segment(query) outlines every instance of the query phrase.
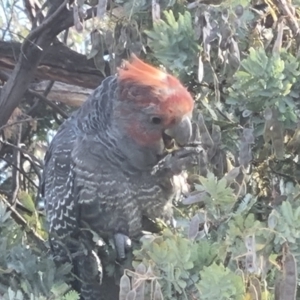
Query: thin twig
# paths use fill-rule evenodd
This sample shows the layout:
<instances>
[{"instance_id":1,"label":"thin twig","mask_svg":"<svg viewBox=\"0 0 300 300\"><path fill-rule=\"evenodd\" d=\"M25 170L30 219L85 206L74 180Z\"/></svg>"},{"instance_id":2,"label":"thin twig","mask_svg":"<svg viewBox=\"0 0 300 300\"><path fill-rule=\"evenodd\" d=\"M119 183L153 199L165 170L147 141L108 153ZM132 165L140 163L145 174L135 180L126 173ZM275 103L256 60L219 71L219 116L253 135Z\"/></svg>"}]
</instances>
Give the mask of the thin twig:
<instances>
[{"instance_id":1,"label":"thin twig","mask_svg":"<svg viewBox=\"0 0 300 300\"><path fill-rule=\"evenodd\" d=\"M67 41L69 33L69 28L67 28L64 33L63 42L67 47Z\"/></svg>"},{"instance_id":2,"label":"thin twig","mask_svg":"<svg viewBox=\"0 0 300 300\"><path fill-rule=\"evenodd\" d=\"M4 144L2 145L7 145L13 148L17 149L32 159L32 161L35 161L41 169L43 166L43 165L42 161L41 161L33 155L24 149L17 146L6 141L1 141L0 139L0 143Z\"/></svg>"},{"instance_id":3,"label":"thin twig","mask_svg":"<svg viewBox=\"0 0 300 300\"><path fill-rule=\"evenodd\" d=\"M36 13L36 16L34 20L33 19L32 29L35 29L37 27L38 19L40 18L41 21L43 21L45 17L44 18L43 11L49 4L49 0L47 0L42 6Z\"/></svg>"},{"instance_id":4,"label":"thin twig","mask_svg":"<svg viewBox=\"0 0 300 300\"><path fill-rule=\"evenodd\" d=\"M42 217L46 216L45 215L45 213L46 212L37 210L33 211L28 208L24 206L24 204L17 199L16 208L21 211L29 215L37 214ZM0 189L0 196L2 193L2 197L3 195L7 198L9 198L10 194L9 192Z\"/></svg>"},{"instance_id":5,"label":"thin twig","mask_svg":"<svg viewBox=\"0 0 300 300\"><path fill-rule=\"evenodd\" d=\"M53 110L52 112L52 116L55 121L58 125L61 125L63 122L63 120L60 120L57 115Z\"/></svg>"},{"instance_id":6,"label":"thin twig","mask_svg":"<svg viewBox=\"0 0 300 300\"><path fill-rule=\"evenodd\" d=\"M30 161L31 166L33 169L38 178L39 182L41 182L41 173L36 164L32 161ZM34 183L34 185L38 190L39 188L39 186ZM33 182L32 180L29 181Z\"/></svg>"},{"instance_id":7,"label":"thin twig","mask_svg":"<svg viewBox=\"0 0 300 300\"><path fill-rule=\"evenodd\" d=\"M46 87L44 93L43 91L43 96L46 97L47 97L47 96L50 92L55 82L54 80L51 80Z\"/></svg>"},{"instance_id":8,"label":"thin twig","mask_svg":"<svg viewBox=\"0 0 300 300\"><path fill-rule=\"evenodd\" d=\"M269 167L272 173L276 174L277 175L285 178L289 180L295 184L299 183L298 182L297 179L292 176L291 176L288 174L283 173L275 170L272 166L269 165Z\"/></svg>"},{"instance_id":9,"label":"thin twig","mask_svg":"<svg viewBox=\"0 0 300 300\"><path fill-rule=\"evenodd\" d=\"M10 202L15 208L16 201L18 194L20 186L20 171L19 173L20 168L21 158L20 152L18 149L14 148L13 151L13 161L16 167L12 169L12 192L10 200ZM16 146L20 147L19 146L21 141L22 131L22 125L20 124L19 123L18 127L16 143Z\"/></svg>"},{"instance_id":10,"label":"thin twig","mask_svg":"<svg viewBox=\"0 0 300 300\"><path fill-rule=\"evenodd\" d=\"M38 36L45 30L51 28L52 24L53 23L57 20L56 19L65 8L69 1L70 0L64 0L63 2L57 9L54 13L44 20L42 24L36 28L32 30L26 38L23 44L22 45L21 51L24 52L25 52L26 47L28 47L32 42L33 44L33 40Z\"/></svg>"},{"instance_id":11,"label":"thin twig","mask_svg":"<svg viewBox=\"0 0 300 300\"><path fill-rule=\"evenodd\" d=\"M1 199L7 207L8 207L15 217L15 221L19 224L27 228L29 233L31 233L35 239L46 251L48 250L45 245L45 240L37 233L35 229L33 229L18 211L2 196L0 194Z\"/></svg>"},{"instance_id":12,"label":"thin twig","mask_svg":"<svg viewBox=\"0 0 300 300\"><path fill-rule=\"evenodd\" d=\"M4 157L0 157L0 160L2 160L6 162L9 167L9 165L12 166L14 168L18 168L18 171L31 183L34 187L39 188L38 185L36 185L34 181L21 169L16 166L15 164Z\"/></svg>"},{"instance_id":13,"label":"thin twig","mask_svg":"<svg viewBox=\"0 0 300 300\"><path fill-rule=\"evenodd\" d=\"M9 77L7 73L1 70L0 73L0 79L3 83L7 81Z\"/></svg>"},{"instance_id":14,"label":"thin twig","mask_svg":"<svg viewBox=\"0 0 300 300\"><path fill-rule=\"evenodd\" d=\"M38 21L42 22L44 18L42 17L44 17L42 13L37 16L37 12L40 12L41 10L41 4L36 0L23 0L24 4L24 7L30 20L32 25L35 23L36 25ZM32 28L30 29L33 29L33 25ZM41 15L41 19L40 17Z\"/></svg>"},{"instance_id":15,"label":"thin twig","mask_svg":"<svg viewBox=\"0 0 300 300\"><path fill-rule=\"evenodd\" d=\"M290 6L290 4L285 0L274 0L274 3L278 8L280 12L283 17L286 17L287 22L293 34L296 41L297 46L297 50L299 51L300 43L300 37L299 26L297 21L294 15L293 10Z\"/></svg>"},{"instance_id":16,"label":"thin twig","mask_svg":"<svg viewBox=\"0 0 300 300\"><path fill-rule=\"evenodd\" d=\"M6 128L9 127L19 124L27 122L38 121L38 120L42 120L42 118L35 118L37 119L32 118L28 118L28 119L19 120L12 123L7 123L7 124L0 127L0 131L1 131Z\"/></svg>"},{"instance_id":17,"label":"thin twig","mask_svg":"<svg viewBox=\"0 0 300 300\"><path fill-rule=\"evenodd\" d=\"M64 118L67 119L69 117L67 113L66 113L54 103L50 100L48 99L44 96L30 89L26 92L37 98L41 100L51 107L51 108L59 114Z\"/></svg>"},{"instance_id":18,"label":"thin twig","mask_svg":"<svg viewBox=\"0 0 300 300\"><path fill-rule=\"evenodd\" d=\"M216 108L217 112L225 119L230 123L236 126L240 129L244 129L243 128L240 124L233 122L230 118L225 115L227 114L225 114L218 108Z\"/></svg>"},{"instance_id":19,"label":"thin twig","mask_svg":"<svg viewBox=\"0 0 300 300\"><path fill-rule=\"evenodd\" d=\"M11 6L10 13L10 18L8 19L7 15L5 13L6 10L4 6L4 4L1 0L2 6L2 10L3 8L4 15L6 19L7 25L5 29L3 30L2 39L3 40L4 40L7 32L9 31L10 27L13 17L13 13L14 7L16 3L16 2L15 0Z\"/></svg>"},{"instance_id":20,"label":"thin twig","mask_svg":"<svg viewBox=\"0 0 300 300\"><path fill-rule=\"evenodd\" d=\"M284 18L282 17L280 17L277 23L277 36L275 41L273 47L272 53L275 54L275 53L278 54L280 53L282 46L283 37L284 25Z\"/></svg>"}]
</instances>

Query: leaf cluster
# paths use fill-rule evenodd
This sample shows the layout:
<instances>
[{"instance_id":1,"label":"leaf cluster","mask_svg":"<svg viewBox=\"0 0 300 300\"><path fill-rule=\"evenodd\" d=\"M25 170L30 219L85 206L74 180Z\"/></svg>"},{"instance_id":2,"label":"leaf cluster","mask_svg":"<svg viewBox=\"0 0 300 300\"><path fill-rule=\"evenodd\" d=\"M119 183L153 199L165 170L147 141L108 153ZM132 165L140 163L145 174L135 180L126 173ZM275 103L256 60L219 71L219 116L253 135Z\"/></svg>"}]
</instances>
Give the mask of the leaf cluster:
<instances>
[{"instance_id":1,"label":"leaf cluster","mask_svg":"<svg viewBox=\"0 0 300 300\"><path fill-rule=\"evenodd\" d=\"M126 270L120 281L120 299L160 299L246 299L296 299L300 268L300 209L300 116L300 71L296 38L288 21L280 30L281 20L286 17L272 0L263 5L257 5L247 0L241 1L155 1L161 10L151 8L153 1L119 0L113 3L123 9L124 15L118 18L108 14L92 29L89 57L93 59L97 68L105 74L114 73L121 60L133 52L181 77L195 99L194 123L199 129L199 141L205 150L199 160L199 167L192 170L187 178L194 191L180 203L176 203L175 212L178 228L168 228L157 234L145 234L134 254L134 269ZM51 258L30 238L30 233L17 225L0 201L0 294L6 299L77 299L77 295L65 284L70 267L66 266L56 269ZM35 204L25 188L26 183L17 197L26 212L21 214L31 227L43 235L43 223L35 209ZM47 112L36 137L43 134L53 125L51 115ZM111 275L117 272L115 266L105 266ZM299 9L297 2L289 3L292 12ZM95 1L80 1L82 7L86 4L93 6ZM109 69L105 58L106 54L109 58Z\"/></svg>"},{"instance_id":2,"label":"leaf cluster","mask_svg":"<svg viewBox=\"0 0 300 300\"><path fill-rule=\"evenodd\" d=\"M168 66L172 72L180 73L181 72L188 71L188 68L194 64L194 58L197 53L198 47L194 34L192 26L192 19L191 14L187 11L183 14L179 13L176 21L173 11L169 10L170 11L164 11L165 20L161 19L153 23L153 29L144 31L148 37L148 45L154 52L157 59L164 65Z\"/></svg>"},{"instance_id":3,"label":"leaf cluster","mask_svg":"<svg viewBox=\"0 0 300 300\"><path fill-rule=\"evenodd\" d=\"M299 69L299 64L296 58L291 54L284 52L279 55L268 55L263 48L256 49L250 47L249 52L249 56L242 61L240 70L236 72L234 77L236 80L229 90L229 96L226 102L239 108L240 111L249 110L256 113L270 107L276 107L282 115L283 119L294 123L297 119L295 112L296 105L294 102L292 90L293 85L297 80L300 74Z\"/></svg>"},{"instance_id":4,"label":"leaf cluster","mask_svg":"<svg viewBox=\"0 0 300 300\"><path fill-rule=\"evenodd\" d=\"M71 270L71 266L67 264L56 267L53 260L48 253L37 247L29 237L29 233L24 232L20 226L16 224L12 217L10 212L3 202L0 202L0 249L1 253L0 260L0 291L1 299L6 300L12 300L16 299L20 300L33 299L45 300L48 299L71 300L77 300L79 295L72 291L67 292L70 288L66 283Z\"/></svg>"}]
</instances>

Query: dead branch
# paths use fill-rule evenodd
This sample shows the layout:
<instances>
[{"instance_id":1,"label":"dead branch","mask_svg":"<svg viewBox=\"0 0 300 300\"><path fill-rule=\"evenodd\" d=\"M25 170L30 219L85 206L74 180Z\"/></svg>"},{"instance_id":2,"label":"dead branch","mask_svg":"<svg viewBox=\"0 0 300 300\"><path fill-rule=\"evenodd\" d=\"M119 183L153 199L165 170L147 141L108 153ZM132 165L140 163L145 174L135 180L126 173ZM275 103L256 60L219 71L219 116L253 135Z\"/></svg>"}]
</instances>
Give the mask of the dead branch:
<instances>
[{"instance_id":1,"label":"dead branch","mask_svg":"<svg viewBox=\"0 0 300 300\"><path fill-rule=\"evenodd\" d=\"M36 121L41 120L43 119L39 118L35 119L33 118L29 118L20 120L10 123L9 123L1 127L0 128L0 132L4 129L15 125L23 123Z\"/></svg>"},{"instance_id":2,"label":"dead branch","mask_svg":"<svg viewBox=\"0 0 300 300\"><path fill-rule=\"evenodd\" d=\"M85 88L60 82L55 82L52 87L47 96L47 99L54 102L58 102L62 103L71 107L80 107L86 100L93 90ZM30 89L40 94L43 94L47 87L49 81L43 81L39 83L34 83L30 85Z\"/></svg>"},{"instance_id":3,"label":"dead branch","mask_svg":"<svg viewBox=\"0 0 300 300\"><path fill-rule=\"evenodd\" d=\"M65 8L67 1L65 0L53 15L46 18L42 24L31 32L25 40L21 48L21 53L10 78L4 86L1 94L0 109L0 126L3 126L9 119L13 111L17 106L21 100L27 88L33 77L34 72L45 53L55 38L58 33L54 23L61 21L60 16Z\"/></svg>"},{"instance_id":4,"label":"dead branch","mask_svg":"<svg viewBox=\"0 0 300 300\"><path fill-rule=\"evenodd\" d=\"M49 100L44 96L43 95L36 92L32 90L28 90L27 93L34 97L35 97L42 101L51 107L55 112L59 114L64 118L68 118L68 114L67 114L59 107L53 102Z\"/></svg>"},{"instance_id":5,"label":"dead branch","mask_svg":"<svg viewBox=\"0 0 300 300\"><path fill-rule=\"evenodd\" d=\"M31 159L33 161L34 161L39 168L43 168L43 162L30 153L24 149L8 142L6 141L1 141L0 139L0 143L3 143L1 144L6 145L12 147L14 149L16 149L20 151L25 155Z\"/></svg>"},{"instance_id":6,"label":"dead branch","mask_svg":"<svg viewBox=\"0 0 300 300\"><path fill-rule=\"evenodd\" d=\"M37 21L42 21L44 17L42 13L38 13L36 12L41 12L41 5L38 1L34 0L23 0L24 5L26 14L28 15L28 17L32 24L37 23Z\"/></svg>"},{"instance_id":7,"label":"dead branch","mask_svg":"<svg viewBox=\"0 0 300 300\"><path fill-rule=\"evenodd\" d=\"M12 161L7 159L8 158L2 157L0 155L0 159L6 162L7 164L7 166L12 166L12 167L17 169L32 185L38 189L38 187L35 183L22 169L17 167ZM38 171L37 173L36 171L37 175L38 177L39 175ZM34 165L36 168L36 165L35 164L31 164ZM0 192L3 193L3 191ZM10 193L9 194L10 196Z\"/></svg>"},{"instance_id":8,"label":"dead branch","mask_svg":"<svg viewBox=\"0 0 300 300\"><path fill-rule=\"evenodd\" d=\"M40 25L31 31L21 47L21 52L19 55L18 61L9 79L4 86L1 94L0 109L0 126L6 124L15 108L17 107L34 76L36 69L50 46L55 40L57 35L63 30L73 25L73 18L70 19L70 11L67 10L66 5L69 1L65 0L61 5L61 0L53 0L49 9L48 15L47 16Z\"/></svg>"},{"instance_id":9,"label":"dead branch","mask_svg":"<svg viewBox=\"0 0 300 300\"><path fill-rule=\"evenodd\" d=\"M18 194L20 186L20 171L19 173L21 162L21 155L19 150L15 148L13 150L13 161L15 166L17 166L12 169L12 192L10 200L10 202L15 208L16 201ZM16 146L19 147L21 141L22 131L22 125L18 123L17 127L18 127L17 131Z\"/></svg>"},{"instance_id":10,"label":"dead branch","mask_svg":"<svg viewBox=\"0 0 300 300\"><path fill-rule=\"evenodd\" d=\"M93 89L100 85L104 78L101 72L96 67L93 60L88 60L85 55L80 54L70 49L61 43L55 43L50 46L34 73L34 77L40 80L47 80L56 81L86 88ZM16 67L16 61L15 57L20 55L21 43L0 41L0 70L4 73L11 75L12 70ZM5 76L2 76L1 79L6 81ZM109 66L107 66L107 74L109 71Z\"/></svg>"},{"instance_id":11,"label":"dead branch","mask_svg":"<svg viewBox=\"0 0 300 300\"><path fill-rule=\"evenodd\" d=\"M274 3L278 8L280 12L283 17L286 17L286 20L292 32L296 42L298 51L299 51L300 45L300 37L299 26L294 13L293 9L288 2L289 1L283 0L274 0Z\"/></svg>"},{"instance_id":12,"label":"dead branch","mask_svg":"<svg viewBox=\"0 0 300 300\"><path fill-rule=\"evenodd\" d=\"M35 39L37 38L48 29L49 31L49 26L51 29L52 25L54 28L54 25L58 18L63 12L66 8L67 3L68 5L69 0L64 0L62 4L51 14L48 15L46 19L42 22L40 26L37 27L32 30L25 39L24 44L23 42L21 50L25 53L28 46L29 48L34 42L35 44ZM58 5L54 1L53 5L54 4L53 6ZM38 47L38 43L34 46ZM52 6L50 9L51 10Z\"/></svg>"}]
</instances>

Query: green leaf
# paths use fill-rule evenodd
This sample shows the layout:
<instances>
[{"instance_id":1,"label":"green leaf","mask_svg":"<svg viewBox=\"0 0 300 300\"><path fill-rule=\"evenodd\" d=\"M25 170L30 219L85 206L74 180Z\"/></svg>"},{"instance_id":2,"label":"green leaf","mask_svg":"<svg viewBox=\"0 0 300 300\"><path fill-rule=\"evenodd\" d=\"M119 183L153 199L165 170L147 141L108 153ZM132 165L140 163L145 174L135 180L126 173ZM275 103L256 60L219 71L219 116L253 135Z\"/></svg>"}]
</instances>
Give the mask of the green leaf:
<instances>
[{"instance_id":1,"label":"green leaf","mask_svg":"<svg viewBox=\"0 0 300 300\"><path fill-rule=\"evenodd\" d=\"M244 286L242 277L239 276L232 272L227 268L220 264L220 265L214 263L208 267L204 267L203 271L200 272L201 277L201 281L197 284L199 288L201 295L201 299L205 300L216 299L233 299L242 300L244 295Z\"/></svg>"}]
</instances>

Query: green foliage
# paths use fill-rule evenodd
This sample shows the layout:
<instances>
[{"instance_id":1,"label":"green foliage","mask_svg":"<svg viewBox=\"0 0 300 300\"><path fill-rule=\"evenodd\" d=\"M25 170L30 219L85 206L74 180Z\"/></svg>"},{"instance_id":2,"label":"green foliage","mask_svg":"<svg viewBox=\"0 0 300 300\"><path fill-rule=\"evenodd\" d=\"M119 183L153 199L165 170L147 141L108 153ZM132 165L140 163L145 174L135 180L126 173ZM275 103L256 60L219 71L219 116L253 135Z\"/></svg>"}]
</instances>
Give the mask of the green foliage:
<instances>
[{"instance_id":1,"label":"green foliage","mask_svg":"<svg viewBox=\"0 0 300 300\"><path fill-rule=\"evenodd\" d=\"M200 227L208 227L213 225L211 229L206 230L206 235L201 234L195 239L188 239L184 231L172 232L168 229L163 231L159 236L153 235L143 237L141 249L134 252L136 261L133 266L137 267L141 263L148 268L151 268L152 274L161 285L163 299L192 299L191 297L202 299L251 299L252 293L261 293L263 299L273 299L269 291L275 283L273 278L280 268L274 260L274 254L279 253L287 242L289 246L289 257L297 259L299 255L299 199L299 186L292 186L288 183L284 193L289 198L269 213L268 219L263 221L257 220L253 212L257 199L248 194L234 210L230 201L226 205L232 209L225 211L217 220L210 212L210 205L205 206L207 210L205 218L199 218L197 225L200 234ZM221 181L216 181L213 176L209 175L204 185L207 191L215 190L226 198L224 191L229 190ZM291 271L289 280L285 284L285 278L279 279L282 285L288 284L297 278L297 267L295 271ZM270 285L263 292L259 279L260 277ZM212 202L211 206L219 205L210 198ZM209 189L209 180L212 188L214 182L215 188ZM192 219L189 226L194 226ZM292 261L287 268L292 268ZM268 260L274 265L268 265ZM247 282L251 283L248 289ZM252 286L254 281L257 286ZM230 193L233 199L234 194ZM228 191L228 200L230 195Z\"/></svg>"},{"instance_id":2,"label":"green foliage","mask_svg":"<svg viewBox=\"0 0 300 300\"><path fill-rule=\"evenodd\" d=\"M274 238L274 243L275 249L279 249L283 244L288 243L291 253L296 256L298 267L298 274L300 274L300 262L299 258L300 252L300 237L299 233L300 223L300 200L299 196L300 190L300 185L294 186L290 183L288 183L285 188L285 193L284 193L287 197L287 201L282 202L280 206L275 209L274 208L268 218L268 225L270 229L274 230L275 233Z\"/></svg>"},{"instance_id":3,"label":"green foliage","mask_svg":"<svg viewBox=\"0 0 300 300\"><path fill-rule=\"evenodd\" d=\"M199 50L193 31L191 14L187 11L183 14L179 13L177 21L175 18L172 10L164 12L165 21L161 19L153 23L153 30L146 30L145 32L149 38L148 40L148 44L155 56L161 63L170 68L170 70L177 73L190 71L190 67L194 65L194 58Z\"/></svg>"},{"instance_id":4,"label":"green foliage","mask_svg":"<svg viewBox=\"0 0 300 300\"><path fill-rule=\"evenodd\" d=\"M244 298L244 284L242 278L234 273L230 270L222 265L218 265L214 263L208 267L204 267L203 271L200 272L201 280L198 285L200 291L201 299L207 300L210 299L218 299L222 300L229 299L234 299L238 300Z\"/></svg>"},{"instance_id":5,"label":"green foliage","mask_svg":"<svg viewBox=\"0 0 300 300\"><path fill-rule=\"evenodd\" d=\"M293 122L297 121L297 117L294 110L296 106L291 96L292 86L297 80L300 74L299 67L299 63L293 55L284 52L280 55L274 54L267 55L264 48L254 49L250 47L248 56L241 63L241 69L234 75L235 81L231 87L229 97L226 102L237 107L242 111L246 109L255 112L260 112L269 107L277 107L283 118Z\"/></svg>"},{"instance_id":6,"label":"green foliage","mask_svg":"<svg viewBox=\"0 0 300 300\"><path fill-rule=\"evenodd\" d=\"M22 190L19 194L19 201L23 204L27 211L27 212L23 214L24 219L26 219L28 225L32 228L42 237L46 239L48 235L47 234L44 227L44 216L41 216L36 209L34 201L30 194Z\"/></svg>"},{"instance_id":7,"label":"green foliage","mask_svg":"<svg viewBox=\"0 0 300 300\"><path fill-rule=\"evenodd\" d=\"M160 9L153 13L151 1L139 0L118 0L113 2L125 13L118 17L109 14L107 25L102 19L100 28L94 23L91 29L101 32L101 48L99 43L93 43L101 63L95 64L101 71L106 66L103 54L107 52L116 58L110 61L110 70L113 74L121 60L133 52L181 77L195 99L194 121L200 129L199 139L206 155L199 158L201 167L193 169L188 179L194 191L174 208L179 227L175 229L165 229L159 234L144 234L134 253L134 271L126 270L121 280L122 299L133 299L140 300L241 299L248 300L297 299L294 294L299 284L300 264L300 118L300 70L297 41L292 37L293 30L287 21L283 32L279 32L281 19L287 17L270 0L264 10L247 0L207 1L194 1L170 0L156 1ZM76 300L79 296L73 291L68 292L67 275L70 271L70 265L56 269L49 255L32 234L32 229L44 238L43 219L36 211L34 201L25 187L24 181L18 197L22 209L18 210L27 223L24 230L12 218L18 219L0 202L0 299L47 299ZM37 131L25 142L30 144L33 139L45 140L46 132L51 128L58 128L58 123L53 120L52 110L40 105L37 115L41 119ZM104 268L111 275L116 274L117 266L110 264ZM10 182L0 186L6 193ZM98 1L86 1L92 6ZM294 1L288 5L298 5L299 1ZM27 103L22 110L27 111ZM102 239L94 235L95 240Z\"/></svg>"},{"instance_id":8,"label":"green foliage","mask_svg":"<svg viewBox=\"0 0 300 300\"><path fill-rule=\"evenodd\" d=\"M200 181L202 185L196 184L195 187L199 192L205 193L205 200L204 200L208 214L215 220L219 220L222 216L227 215L232 211L233 206L236 202L236 198L232 189L228 185L226 178L223 178L219 180L215 177L213 173L208 173L206 178L202 176L199 177L199 181Z\"/></svg>"},{"instance_id":9,"label":"green foliage","mask_svg":"<svg viewBox=\"0 0 300 300\"><path fill-rule=\"evenodd\" d=\"M31 233L26 234L21 227L17 225L11 217L11 213L4 204L0 201L0 249L1 253L0 260L0 289L1 299L5 300L20 299L20 300L31 299L45 300L53 296L57 299L66 300L77 300L80 298L73 291L63 296L70 287L65 283L71 271L71 266L67 264L56 268L53 260L45 250L37 247L32 239Z\"/></svg>"},{"instance_id":10,"label":"green foliage","mask_svg":"<svg viewBox=\"0 0 300 300\"><path fill-rule=\"evenodd\" d=\"M163 296L167 299L189 299L188 295L196 290L195 283L200 280L199 272L203 267L211 264L216 255L217 251L216 245L215 245L208 241L204 241L199 243L188 239L178 232L179 233L172 233L169 229L165 229L160 236L145 236L142 240L142 245L141 249L134 252L136 262L133 265L136 266L142 262L146 267L152 266L154 273L160 280Z\"/></svg>"},{"instance_id":11,"label":"green foliage","mask_svg":"<svg viewBox=\"0 0 300 300\"><path fill-rule=\"evenodd\" d=\"M6 300L24 300L28 298L19 290L15 291L14 291L10 288L9 288L7 292L8 293L5 293L1 299ZM62 296L56 295L54 294L56 298L53 299L62 300L79 300L79 295L75 291L71 291ZM50 298L43 296L38 296L38 297L31 293L31 294L27 295L31 298L29 299L46 300Z\"/></svg>"},{"instance_id":12,"label":"green foliage","mask_svg":"<svg viewBox=\"0 0 300 300\"><path fill-rule=\"evenodd\" d=\"M151 2L146 0L117 0L116 2L117 4L121 4L126 12L130 17L133 17L148 10L151 6ZM172 6L177 2L174 0L161 0L160 3L162 9L166 9L168 7Z\"/></svg>"}]
</instances>

